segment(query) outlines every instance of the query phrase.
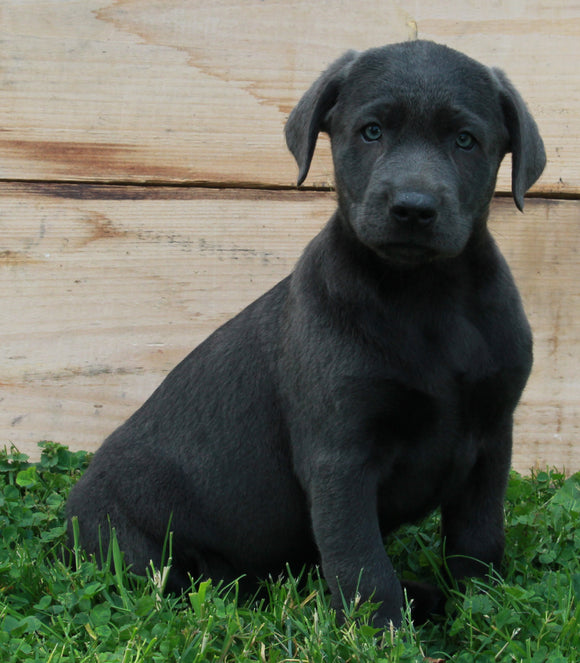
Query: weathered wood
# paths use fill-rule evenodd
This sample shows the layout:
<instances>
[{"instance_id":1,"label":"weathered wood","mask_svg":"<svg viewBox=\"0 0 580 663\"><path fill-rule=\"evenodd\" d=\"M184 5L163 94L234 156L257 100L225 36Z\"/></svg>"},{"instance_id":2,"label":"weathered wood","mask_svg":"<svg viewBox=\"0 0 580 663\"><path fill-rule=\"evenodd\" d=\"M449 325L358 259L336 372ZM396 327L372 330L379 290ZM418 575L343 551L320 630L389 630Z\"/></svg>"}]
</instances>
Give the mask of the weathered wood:
<instances>
[{"instance_id":1,"label":"weathered wood","mask_svg":"<svg viewBox=\"0 0 580 663\"><path fill-rule=\"evenodd\" d=\"M333 194L316 192L191 189L175 187L5 184L0 185L0 268L1 346L3 350L1 389L0 439L36 456L36 443L43 438L69 444L74 448L93 449L147 397L166 373L212 330L288 273L307 241L323 226L334 206ZM494 201L492 227L520 285L536 338L535 369L518 412L514 465L525 472L533 465L565 466L569 471L580 469L579 425L580 363L578 324L580 288L580 201L530 200L522 217L508 197Z\"/></svg>"},{"instance_id":2,"label":"weathered wood","mask_svg":"<svg viewBox=\"0 0 580 663\"><path fill-rule=\"evenodd\" d=\"M36 441L44 438L92 449L141 403L172 366L211 331L288 272L306 242L326 220L333 206L331 193L259 191L293 186L297 170L283 142L283 125L292 106L321 70L344 50L421 37L448 43L485 63L505 69L531 107L546 143L550 165L534 191L548 198L579 198L580 182L580 7L553 0L495 4L425 0L404 4L373 0L357 2L294 0L282 3L232 0L198 1L112 0L3 0L1 5L0 134L0 256L0 286L2 361L0 427L2 439L36 455ZM580 470L578 348L580 201L530 200L522 218L507 197L495 201L493 226L521 287L536 336L536 366L518 413L515 464L518 469L547 464ZM325 188L333 181L327 140L321 138L307 185ZM217 191L174 187L98 186L94 182L198 184L254 188ZM509 157L498 179L498 191L509 192Z\"/></svg>"},{"instance_id":3,"label":"weathered wood","mask_svg":"<svg viewBox=\"0 0 580 663\"><path fill-rule=\"evenodd\" d=\"M410 4L370 0L355 2L292 0L283 3L232 0L159 2L155 0L37 0L32 3L19 0L3 0L0 10L2 34L0 84L0 179L214 183L286 186L294 184L297 170L284 144L282 130L289 110L321 70L344 50L421 37L443 41L491 65L504 68L525 97L537 119L548 148L549 166L536 191L545 194L579 194L580 188L580 10L578 4L551 0L531 0L525 3L475 3L464 0L424 0ZM332 178L327 146L323 140L308 180L309 185L327 186ZM504 167L497 186L503 191L509 190L509 175Z\"/></svg>"}]
</instances>

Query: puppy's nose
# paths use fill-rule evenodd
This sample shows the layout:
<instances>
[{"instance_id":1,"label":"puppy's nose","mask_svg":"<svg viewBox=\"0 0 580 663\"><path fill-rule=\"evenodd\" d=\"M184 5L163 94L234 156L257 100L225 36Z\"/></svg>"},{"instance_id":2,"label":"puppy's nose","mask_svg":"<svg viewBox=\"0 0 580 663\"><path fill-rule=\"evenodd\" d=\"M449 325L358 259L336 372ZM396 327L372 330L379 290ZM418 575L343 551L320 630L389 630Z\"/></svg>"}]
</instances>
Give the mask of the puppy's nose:
<instances>
[{"instance_id":1,"label":"puppy's nose","mask_svg":"<svg viewBox=\"0 0 580 663\"><path fill-rule=\"evenodd\" d=\"M429 193L417 192L400 192L395 194L391 204L391 214L393 219L401 224L412 224L425 227L431 225L435 220L437 216L437 203L435 197Z\"/></svg>"}]
</instances>

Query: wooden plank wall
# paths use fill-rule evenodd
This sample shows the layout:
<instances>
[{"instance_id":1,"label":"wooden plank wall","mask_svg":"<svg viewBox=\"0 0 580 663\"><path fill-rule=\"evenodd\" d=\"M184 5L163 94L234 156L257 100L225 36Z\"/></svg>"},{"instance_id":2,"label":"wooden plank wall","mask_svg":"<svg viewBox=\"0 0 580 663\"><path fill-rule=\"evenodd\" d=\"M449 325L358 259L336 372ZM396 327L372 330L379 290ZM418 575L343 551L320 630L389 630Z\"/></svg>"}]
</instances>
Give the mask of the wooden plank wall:
<instances>
[{"instance_id":1,"label":"wooden plank wall","mask_svg":"<svg viewBox=\"0 0 580 663\"><path fill-rule=\"evenodd\" d=\"M491 224L519 282L535 334L535 369L518 412L514 464L521 471L548 465L579 471L580 360L579 353L580 265L580 6L558 0L506 0L481 4L466 0L398 2L390 0L287 0L195 0L3 0L0 9L0 287L1 309L0 444L12 444L35 457L38 440L49 439L92 450L147 397L171 367L212 330L289 272L306 242L317 232L334 208L328 142L321 139L306 189L295 190L296 167L283 142L283 126L290 109L320 71L347 48L362 48L419 37L442 41L484 62L505 69L528 102L546 142L549 164L521 216L509 197L509 162L502 167Z\"/></svg>"}]
</instances>

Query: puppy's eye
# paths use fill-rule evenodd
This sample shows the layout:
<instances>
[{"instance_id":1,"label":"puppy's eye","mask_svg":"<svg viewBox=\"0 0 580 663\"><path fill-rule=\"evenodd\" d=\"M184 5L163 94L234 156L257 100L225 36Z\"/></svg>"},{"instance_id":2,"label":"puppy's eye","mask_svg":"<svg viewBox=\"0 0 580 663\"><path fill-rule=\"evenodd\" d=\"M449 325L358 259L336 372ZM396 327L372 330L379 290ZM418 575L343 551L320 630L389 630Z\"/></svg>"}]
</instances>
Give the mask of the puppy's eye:
<instances>
[{"instance_id":1,"label":"puppy's eye","mask_svg":"<svg viewBox=\"0 0 580 663\"><path fill-rule=\"evenodd\" d=\"M373 142L377 141L381 138L382 134L382 129L380 125L376 123L370 123L361 129L361 134L364 140L368 142Z\"/></svg>"},{"instance_id":2,"label":"puppy's eye","mask_svg":"<svg viewBox=\"0 0 580 663\"><path fill-rule=\"evenodd\" d=\"M475 139L470 133L466 132L461 132L456 139L456 143L458 147L464 150L471 150L475 145Z\"/></svg>"}]
</instances>

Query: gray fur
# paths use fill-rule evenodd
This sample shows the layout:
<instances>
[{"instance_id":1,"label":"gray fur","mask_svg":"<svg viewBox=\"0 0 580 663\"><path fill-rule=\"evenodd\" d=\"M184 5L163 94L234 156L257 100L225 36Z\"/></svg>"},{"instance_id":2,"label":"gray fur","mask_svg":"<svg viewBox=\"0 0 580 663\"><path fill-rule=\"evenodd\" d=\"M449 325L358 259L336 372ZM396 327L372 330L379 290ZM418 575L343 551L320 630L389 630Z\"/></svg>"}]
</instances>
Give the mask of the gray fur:
<instances>
[{"instance_id":1,"label":"gray fur","mask_svg":"<svg viewBox=\"0 0 580 663\"><path fill-rule=\"evenodd\" d=\"M485 574L488 564L500 565L504 548L503 503L512 447L512 416L532 366L532 337L513 278L485 225L499 165L507 151L513 152L513 197L521 210L525 193L541 174L546 159L538 129L520 97L504 75L444 46L418 41L343 55L313 84L290 115L286 128L287 142L299 165L299 183L306 177L319 131L330 133L339 206L327 225L310 243L290 275L214 333L175 368L142 407L106 440L69 497L68 517L78 516L82 543L91 553L99 551L99 535L107 545L109 518L132 569L143 574L151 559L158 565L169 521L174 534L171 587L178 590L200 575L228 581L240 576L257 579L320 562L337 610L357 593L380 603L375 619L378 625L401 623L402 588L384 548L384 536L440 506L448 567L455 578ZM408 583L418 619L439 606L441 595L436 589Z\"/></svg>"}]
</instances>

